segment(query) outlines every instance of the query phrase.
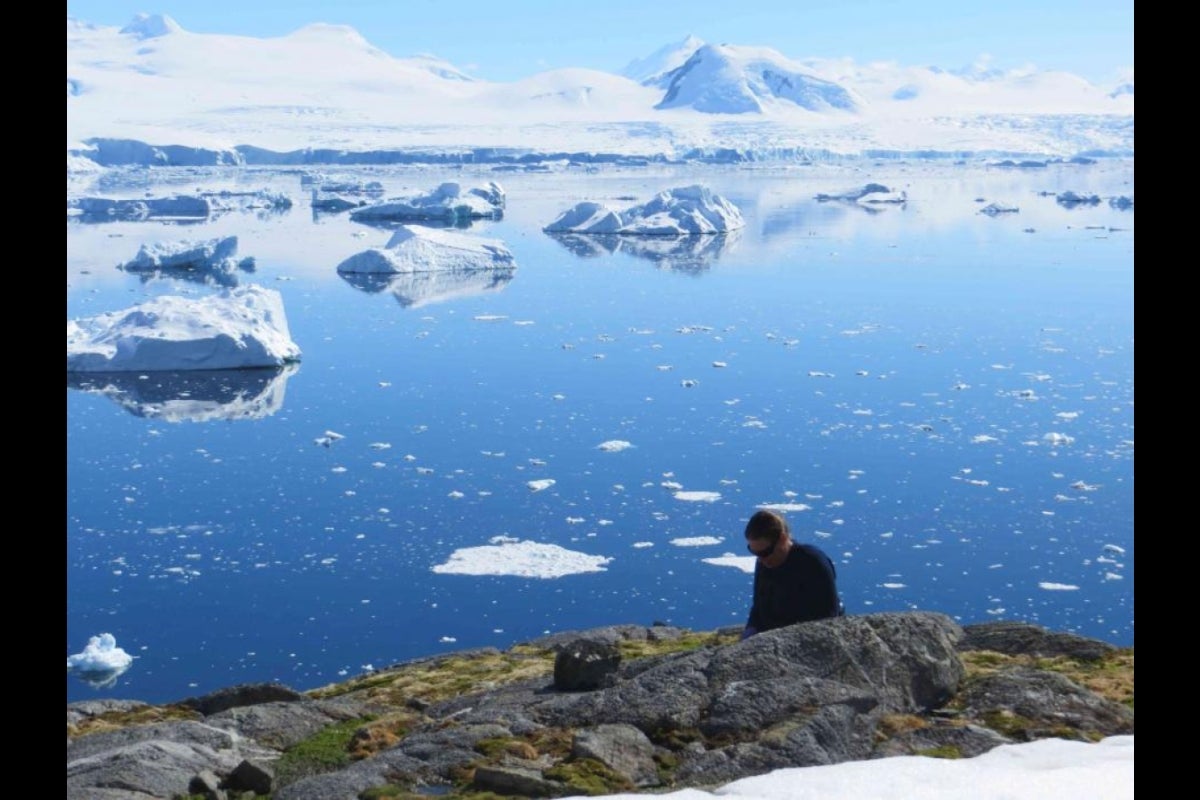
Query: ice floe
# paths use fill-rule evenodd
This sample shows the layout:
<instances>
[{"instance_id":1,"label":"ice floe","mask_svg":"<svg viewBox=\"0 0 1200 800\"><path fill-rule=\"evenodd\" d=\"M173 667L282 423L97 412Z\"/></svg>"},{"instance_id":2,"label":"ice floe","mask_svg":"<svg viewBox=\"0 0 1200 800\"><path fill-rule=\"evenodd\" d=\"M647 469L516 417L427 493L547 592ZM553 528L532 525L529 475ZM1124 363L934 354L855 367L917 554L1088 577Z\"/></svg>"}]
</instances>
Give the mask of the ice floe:
<instances>
[{"instance_id":1,"label":"ice floe","mask_svg":"<svg viewBox=\"0 0 1200 800\"><path fill-rule=\"evenodd\" d=\"M694 502L705 502L712 503L719 499L722 495L718 492L710 491L687 491L679 490L674 492L675 499L683 501Z\"/></svg>"},{"instance_id":2,"label":"ice floe","mask_svg":"<svg viewBox=\"0 0 1200 800\"><path fill-rule=\"evenodd\" d=\"M613 559L565 549L557 545L526 541L516 541L509 537L494 537L487 546L461 548L453 552L446 562L432 567L433 573L467 575L496 575L546 579L581 573L604 572Z\"/></svg>"},{"instance_id":3,"label":"ice floe","mask_svg":"<svg viewBox=\"0 0 1200 800\"><path fill-rule=\"evenodd\" d=\"M598 445L597 449L606 452L618 452L629 448L633 446L630 442L623 440L608 440Z\"/></svg>"},{"instance_id":4,"label":"ice floe","mask_svg":"<svg viewBox=\"0 0 1200 800\"><path fill-rule=\"evenodd\" d=\"M647 203L622 210L615 210L601 203L590 201L581 202L566 211L543 229L547 233L615 234L651 236L673 236L699 234L717 234L742 228L746 224L739 209L723 197L700 184L661 191Z\"/></svg>"},{"instance_id":5,"label":"ice floe","mask_svg":"<svg viewBox=\"0 0 1200 800\"><path fill-rule=\"evenodd\" d=\"M291 338L280 293L253 284L197 299L163 295L131 308L67 322L67 372L87 372L238 369L257 367L277 367L300 360L301 350Z\"/></svg>"}]
</instances>

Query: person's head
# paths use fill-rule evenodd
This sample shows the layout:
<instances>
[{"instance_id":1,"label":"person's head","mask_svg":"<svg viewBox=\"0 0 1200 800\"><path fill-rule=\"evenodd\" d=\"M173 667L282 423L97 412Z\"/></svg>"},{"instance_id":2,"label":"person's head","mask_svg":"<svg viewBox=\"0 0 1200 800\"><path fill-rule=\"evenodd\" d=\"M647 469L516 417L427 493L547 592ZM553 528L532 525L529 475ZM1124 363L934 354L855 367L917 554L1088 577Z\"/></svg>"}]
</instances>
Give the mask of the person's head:
<instances>
[{"instance_id":1,"label":"person's head","mask_svg":"<svg viewBox=\"0 0 1200 800\"><path fill-rule=\"evenodd\" d=\"M745 528L745 536L748 548L752 554L761 558L769 558L776 552L779 547L787 545L790 539L790 533L786 520L777 513L764 509L760 509L751 516Z\"/></svg>"}]
</instances>

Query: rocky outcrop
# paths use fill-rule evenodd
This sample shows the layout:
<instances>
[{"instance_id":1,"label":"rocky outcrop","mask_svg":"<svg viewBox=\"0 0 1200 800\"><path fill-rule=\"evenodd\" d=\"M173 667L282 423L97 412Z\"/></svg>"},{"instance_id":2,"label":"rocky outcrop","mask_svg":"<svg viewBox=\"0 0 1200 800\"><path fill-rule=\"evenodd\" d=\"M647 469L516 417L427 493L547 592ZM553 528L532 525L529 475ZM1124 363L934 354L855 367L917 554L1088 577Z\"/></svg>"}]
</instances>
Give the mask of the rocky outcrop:
<instances>
[{"instance_id":1,"label":"rocky outcrop","mask_svg":"<svg viewBox=\"0 0 1200 800\"><path fill-rule=\"evenodd\" d=\"M853 616L794 625L740 641L733 629L702 634L662 625L628 625L560 633L500 651L490 648L400 664L334 687L301 694L275 685L238 687L174 705L186 718L114 727L118 720L146 720L155 707L128 701L96 701L68 706L68 797L128 800L196 795L234 797L247 790L279 800L358 800L363 794L476 792L541 797L709 786L777 769L912 754L970 757L1006 743L1053 736L1089 740L1133 732L1133 709L1071 679L1067 673L1040 668L1033 656L1079 666L1083 674L1123 651L1101 642L1011 622L962 627L942 613L912 612ZM295 759L316 740L339 741L330 732L341 732L340 761L295 768ZM455 690L437 691L439 675ZM461 690L466 675L476 676L471 689Z\"/></svg>"}]
</instances>

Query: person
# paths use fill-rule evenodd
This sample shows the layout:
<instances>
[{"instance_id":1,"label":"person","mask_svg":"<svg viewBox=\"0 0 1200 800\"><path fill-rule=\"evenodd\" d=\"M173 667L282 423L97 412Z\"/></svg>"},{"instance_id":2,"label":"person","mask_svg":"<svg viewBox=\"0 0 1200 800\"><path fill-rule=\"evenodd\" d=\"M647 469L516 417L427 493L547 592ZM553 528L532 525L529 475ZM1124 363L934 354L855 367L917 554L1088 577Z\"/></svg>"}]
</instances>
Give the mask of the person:
<instances>
[{"instance_id":1,"label":"person","mask_svg":"<svg viewBox=\"0 0 1200 800\"><path fill-rule=\"evenodd\" d=\"M800 622L842 616L845 612L836 585L836 570L830 558L817 546L793 542L786 519L771 510L760 509L751 516L745 528L747 547L756 558L751 609L741 639L746 639L758 633Z\"/></svg>"}]
</instances>

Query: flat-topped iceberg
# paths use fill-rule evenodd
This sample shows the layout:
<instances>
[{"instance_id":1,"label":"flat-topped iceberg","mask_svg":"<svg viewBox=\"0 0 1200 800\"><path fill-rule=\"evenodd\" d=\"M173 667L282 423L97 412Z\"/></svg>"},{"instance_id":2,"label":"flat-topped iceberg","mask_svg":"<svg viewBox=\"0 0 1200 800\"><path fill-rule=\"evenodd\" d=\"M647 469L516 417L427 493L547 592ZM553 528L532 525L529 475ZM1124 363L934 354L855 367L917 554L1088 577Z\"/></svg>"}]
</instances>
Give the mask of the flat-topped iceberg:
<instances>
[{"instance_id":1,"label":"flat-topped iceberg","mask_svg":"<svg viewBox=\"0 0 1200 800\"><path fill-rule=\"evenodd\" d=\"M134 258L118 266L123 271L148 275L163 274L231 286L237 284L236 270L253 271L255 265L253 257L236 259L238 241L236 235L201 241L181 240L142 244Z\"/></svg>"},{"instance_id":2,"label":"flat-topped iceberg","mask_svg":"<svg viewBox=\"0 0 1200 800\"><path fill-rule=\"evenodd\" d=\"M437 221L450 224L478 219L499 219L503 214L506 198L503 188L496 182L490 182L485 185L466 189L461 184L447 181L428 194L409 197L391 198L359 208L351 212L351 219L363 222L381 222L411 220Z\"/></svg>"},{"instance_id":3,"label":"flat-topped iceberg","mask_svg":"<svg viewBox=\"0 0 1200 800\"><path fill-rule=\"evenodd\" d=\"M253 284L198 299L164 295L123 311L109 312L88 318L67 321L67 372L102 372L235 369L279 366L300 360L300 349L291 339L280 293Z\"/></svg>"},{"instance_id":4,"label":"flat-topped iceberg","mask_svg":"<svg viewBox=\"0 0 1200 800\"><path fill-rule=\"evenodd\" d=\"M341 274L363 274L386 275L431 272L475 272L499 270L511 272L516 267L513 255L501 240L478 237L451 230L436 229L413 225L402 225L383 247L372 248L349 257L337 266L337 272Z\"/></svg>"},{"instance_id":5,"label":"flat-topped iceberg","mask_svg":"<svg viewBox=\"0 0 1200 800\"><path fill-rule=\"evenodd\" d=\"M548 233L617 234L652 236L672 236L722 233L742 228L745 223L739 209L727 200L700 184L661 191L647 203L619 211L597 202L585 201L564 212L543 230Z\"/></svg>"}]
</instances>

